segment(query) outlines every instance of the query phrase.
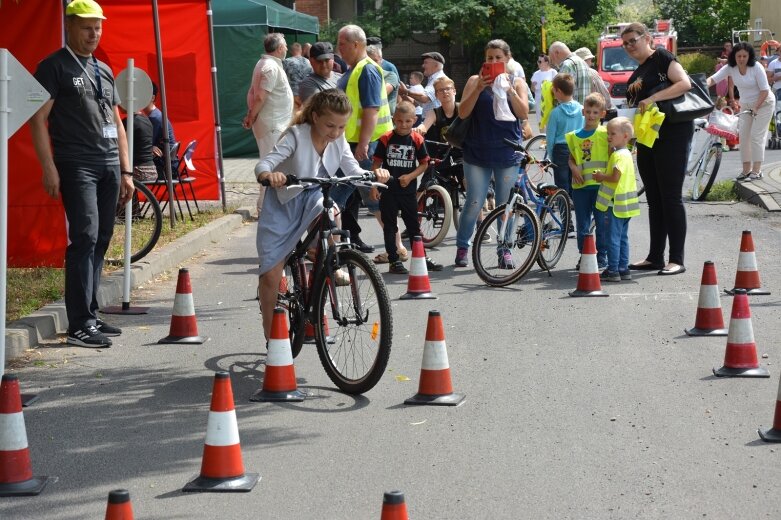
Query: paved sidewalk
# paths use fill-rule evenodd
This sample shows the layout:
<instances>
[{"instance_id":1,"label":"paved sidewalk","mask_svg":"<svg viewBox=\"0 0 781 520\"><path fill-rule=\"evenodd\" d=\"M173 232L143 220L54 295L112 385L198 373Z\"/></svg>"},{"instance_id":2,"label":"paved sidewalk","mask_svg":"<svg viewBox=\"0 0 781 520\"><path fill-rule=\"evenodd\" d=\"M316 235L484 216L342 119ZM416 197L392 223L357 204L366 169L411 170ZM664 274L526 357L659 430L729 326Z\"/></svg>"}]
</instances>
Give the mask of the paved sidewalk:
<instances>
[{"instance_id":1,"label":"paved sidewalk","mask_svg":"<svg viewBox=\"0 0 781 520\"><path fill-rule=\"evenodd\" d=\"M759 206L769 211L781 211L781 162L765 164L764 178L749 182L737 182L738 192L743 200Z\"/></svg>"}]
</instances>

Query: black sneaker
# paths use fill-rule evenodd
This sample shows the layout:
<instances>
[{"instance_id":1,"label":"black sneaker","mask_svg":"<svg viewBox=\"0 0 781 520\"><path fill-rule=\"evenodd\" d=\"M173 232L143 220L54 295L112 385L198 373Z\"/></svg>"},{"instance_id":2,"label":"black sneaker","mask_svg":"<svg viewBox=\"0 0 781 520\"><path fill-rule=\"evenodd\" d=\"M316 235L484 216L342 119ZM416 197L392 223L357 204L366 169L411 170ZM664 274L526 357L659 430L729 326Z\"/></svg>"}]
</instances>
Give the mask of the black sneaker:
<instances>
[{"instance_id":1,"label":"black sneaker","mask_svg":"<svg viewBox=\"0 0 781 520\"><path fill-rule=\"evenodd\" d=\"M97 318L95 326L99 332L108 337L113 337L118 336L122 334L122 329L108 324Z\"/></svg>"},{"instance_id":2,"label":"black sneaker","mask_svg":"<svg viewBox=\"0 0 781 520\"><path fill-rule=\"evenodd\" d=\"M403 275L410 274L408 270L401 261L398 260L390 263L388 272L392 274L399 274Z\"/></svg>"},{"instance_id":3,"label":"black sneaker","mask_svg":"<svg viewBox=\"0 0 781 520\"><path fill-rule=\"evenodd\" d=\"M436 262L429 257L426 257L426 261L427 271L441 271L443 268L442 264L440 264Z\"/></svg>"},{"instance_id":4,"label":"black sneaker","mask_svg":"<svg viewBox=\"0 0 781 520\"><path fill-rule=\"evenodd\" d=\"M112 341L103 334L94 326L86 326L83 328L72 332L68 332L67 340L67 344L75 345L79 346L92 348L109 347L112 345Z\"/></svg>"}]
</instances>

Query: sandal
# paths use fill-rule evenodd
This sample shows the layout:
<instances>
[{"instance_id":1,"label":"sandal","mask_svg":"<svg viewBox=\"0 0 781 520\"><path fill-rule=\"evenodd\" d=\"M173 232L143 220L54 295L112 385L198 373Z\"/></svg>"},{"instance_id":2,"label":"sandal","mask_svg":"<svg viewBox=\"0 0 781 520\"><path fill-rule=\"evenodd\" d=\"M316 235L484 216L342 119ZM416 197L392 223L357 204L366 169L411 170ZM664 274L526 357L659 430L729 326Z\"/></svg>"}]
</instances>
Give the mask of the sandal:
<instances>
[{"instance_id":1,"label":"sandal","mask_svg":"<svg viewBox=\"0 0 781 520\"><path fill-rule=\"evenodd\" d=\"M403 262L406 262L409 258L408 254L408 250L403 247L397 250L397 254L399 255L399 260Z\"/></svg>"},{"instance_id":2,"label":"sandal","mask_svg":"<svg viewBox=\"0 0 781 520\"><path fill-rule=\"evenodd\" d=\"M381 253L376 255L373 261L376 264L380 264L389 263L389 259L387 253ZM398 260L404 262L409 259L407 248L397 249L397 253L399 256Z\"/></svg>"}]
</instances>

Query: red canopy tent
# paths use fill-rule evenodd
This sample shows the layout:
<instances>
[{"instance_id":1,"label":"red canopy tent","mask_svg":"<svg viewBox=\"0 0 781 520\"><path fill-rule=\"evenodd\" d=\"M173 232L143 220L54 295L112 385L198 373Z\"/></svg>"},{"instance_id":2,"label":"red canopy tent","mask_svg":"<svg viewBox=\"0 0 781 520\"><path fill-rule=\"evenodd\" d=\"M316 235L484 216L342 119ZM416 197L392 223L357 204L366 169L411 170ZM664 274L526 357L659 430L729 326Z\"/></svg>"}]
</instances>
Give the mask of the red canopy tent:
<instances>
[{"instance_id":1,"label":"red canopy tent","mask_svg":"<svg viewBox=\"0 0 781 520\"><path fill-rule=\"evenodd\" d=\"M212 92L211 53L206 0L159 0L159 11L169 116L177 137L185 145L192 139L198 140L195 156L196 196L203 200L219 200L219 186L215 132L215 109ZM25 125L9 141L8 265L12 267L63 266L66 238L64 212L60 202L52 200L44 193L41 182L41 170L34 152L29 126ZM110 65L115 74L125 68L128 58L134 58L136 67L144 69L154 81L158 81L158 72L151 2L147 0L99 0L107 19L104 23L104 32L96 56ZM55 1L39 2L32 0L0 0L0 47L7 48L32 73L41 59L63 45L62 25L63 5Z\"/></svg>"}]
</instances>

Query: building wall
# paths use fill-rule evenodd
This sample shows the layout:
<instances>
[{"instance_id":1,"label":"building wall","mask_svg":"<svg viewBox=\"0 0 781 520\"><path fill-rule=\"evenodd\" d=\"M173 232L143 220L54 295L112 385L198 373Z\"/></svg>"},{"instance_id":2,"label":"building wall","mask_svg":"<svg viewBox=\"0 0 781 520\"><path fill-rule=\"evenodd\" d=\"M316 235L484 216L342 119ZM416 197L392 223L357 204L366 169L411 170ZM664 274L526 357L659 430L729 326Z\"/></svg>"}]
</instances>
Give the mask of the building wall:
<instances>
[{"instance_id":1,"label":"building wall","mask_svg":"<svg viewBox=\"0 0 781 520\"><path fill-rule=\"evenodd\" d=\"M779 7L779 0L751 0L749 27L767 29L775 34L774 39L779 40L781 37L781 7Z\"/></svg>"},{"instance_id":2,"label":"building wall","mask_svg":"<svg viewBox=\"0 0 781 520\"><path fill-rule=\"evenodd\" d=\"M319 21L321 28L326 24L327 24L330 18L329 7L329 0L296 0L294 3L296 10L317 17Z\"/></svg>"}]
</instances>

